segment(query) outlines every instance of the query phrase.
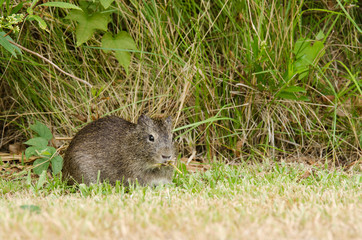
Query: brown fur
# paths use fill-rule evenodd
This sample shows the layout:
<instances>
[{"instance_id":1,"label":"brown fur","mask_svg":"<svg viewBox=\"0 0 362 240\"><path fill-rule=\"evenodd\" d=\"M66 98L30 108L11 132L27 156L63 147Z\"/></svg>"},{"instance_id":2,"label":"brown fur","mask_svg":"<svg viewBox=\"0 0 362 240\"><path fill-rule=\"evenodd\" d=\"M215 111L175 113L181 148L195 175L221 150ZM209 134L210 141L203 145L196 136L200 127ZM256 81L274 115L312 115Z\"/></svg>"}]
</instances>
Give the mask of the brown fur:
<instances>
[{"instance_id":1,"label":"brown fur","mask_svg":"<svg viewBox=\"0 0 362 240\"><path fill-rule=\"evenodd\" d=\"M152 119L143 115L138 120L138 124L134 124L118 117L113 116L102 118L89 124L78 132L73 139L65 154L63 170L63 179L67 179L71 183L75 182L88 184L97 182L98 172L100 170L100 183L106 180L113 184L118 180L126 185L137 180L140 185L155 185L171 182L173 174L173 168L170 166L160 166L160 164L175 158L175 151L172 139L172 127L170 118L164 120ZM154 141L150 141L150 135L154 137Z\"/></svg>"}]
</instances>

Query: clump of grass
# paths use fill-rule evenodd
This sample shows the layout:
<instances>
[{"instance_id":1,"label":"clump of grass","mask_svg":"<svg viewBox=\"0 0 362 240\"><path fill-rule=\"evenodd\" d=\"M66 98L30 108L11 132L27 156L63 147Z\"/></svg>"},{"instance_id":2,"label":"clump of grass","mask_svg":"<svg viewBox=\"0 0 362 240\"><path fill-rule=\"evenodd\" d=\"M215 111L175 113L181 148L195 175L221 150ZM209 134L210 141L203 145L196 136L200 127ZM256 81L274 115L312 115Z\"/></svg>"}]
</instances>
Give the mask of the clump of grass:
<instances>
[{"instance_id":1,"label":"clump of grass","mask_svg":"<svg viewBox=\"0 0 362 240\"><path fill-rule=\"evenodd\" d=\"M322 1L292 1L280 3L280 1L216 1L210 2L188 1L173 1L165 4L132 0L128 2L116 1L112 8L117 11L109 27L115 31L127 30L137 43L139 52L134 53L128 76L119 66L113 57L91 47L101 45L96 37L80 48L75 47L74 25L61 17L67 13L60 9L48 9L45 18L52 33L41 32L32 22L24 25L18 37L20 44L49 58L57 65L94 85L92 90L78 82L61 75L53 68L35 57L26 54L20 59L11 58L4 52L0 53L2 73L0 79L5 80L12 90L10 94L15 103L2 111L0 119L6 129L9 122L29 134L27 127L36 119L51 125L55 134L71 136L86 122L111 113L133 121L142 112L147 112L151 115L164 114L174 116L176 126L199 124L178 139L181 151L185 156L195 151L198 158L208 161L221 155L229 162L238 162L252 159L287 158L294 156L309 156L315 159L326 160L332 164L357 162L361 155L360 90L361 56L358 46L358 8L351 3L345 3L343 9L337 2L332 6ZM323 32L324 56L310 69L307 77L299 79L297 74L287 81L285 76L295 56L293 52L296 41L301 38L316 39L318 32ZM309 97L310 101L289 100L278 97L279 89L295 86L305 89L305 93L296 93L297 97ZM187 128L175 133L179 135L186 132ZM217 116L222 120L210 121Z\"/></svg>"}]
</instances>

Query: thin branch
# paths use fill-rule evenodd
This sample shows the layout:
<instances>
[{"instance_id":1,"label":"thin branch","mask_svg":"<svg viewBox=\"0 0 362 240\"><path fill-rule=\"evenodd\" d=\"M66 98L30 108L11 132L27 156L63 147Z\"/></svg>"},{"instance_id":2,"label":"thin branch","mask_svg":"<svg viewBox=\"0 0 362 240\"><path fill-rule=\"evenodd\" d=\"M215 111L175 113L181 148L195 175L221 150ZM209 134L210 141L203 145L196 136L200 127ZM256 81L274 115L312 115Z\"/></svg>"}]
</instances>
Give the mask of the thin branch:
<instances>
[{"instance_id":1,"label":"thin branch","mask_svg":"<svg viewBox=\"0 0 362 240\"><path fill-rule=\"evenodd\" d=\"M39 54L24 47L10 40L8 40L10 43L27 52L37 56L53 66L55 68L62 73L72 78L89 86L90 87L92 87L92 85L88 82L75 76L71 74L66 72L59 67L51 61L48 59Z\"/></svg>"}]
</instances>

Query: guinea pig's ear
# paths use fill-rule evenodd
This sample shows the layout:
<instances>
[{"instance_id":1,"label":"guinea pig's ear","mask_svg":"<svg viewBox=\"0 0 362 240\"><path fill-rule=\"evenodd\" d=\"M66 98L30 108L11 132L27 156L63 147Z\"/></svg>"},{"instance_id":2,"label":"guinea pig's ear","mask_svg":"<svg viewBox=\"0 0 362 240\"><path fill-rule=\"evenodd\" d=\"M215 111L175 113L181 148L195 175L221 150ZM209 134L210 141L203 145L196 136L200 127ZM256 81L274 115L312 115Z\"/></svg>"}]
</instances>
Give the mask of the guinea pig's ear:
<instances>
[{"instance_id":1,"label":"guinea pig's ear","mask_svg":"<svg viewBox=\"0 0 362 240\"><path fill-rule=\"evenodd\" d=\"M172 129L172 117L170 116L165 119L165 123L167 127L167 128Z\"/></svg>"},{"instance_id":2,"label":"guinea pig's ear","mask_svg":"<svg viewBox=\"0 0 362 240\"><path fill-rule=\"evenodd\" d=\"M143 114L138 118L137 124L138 123L139 125L148 126L152 125L152 119L149 117Z\"/></svg>"}]
</instances>

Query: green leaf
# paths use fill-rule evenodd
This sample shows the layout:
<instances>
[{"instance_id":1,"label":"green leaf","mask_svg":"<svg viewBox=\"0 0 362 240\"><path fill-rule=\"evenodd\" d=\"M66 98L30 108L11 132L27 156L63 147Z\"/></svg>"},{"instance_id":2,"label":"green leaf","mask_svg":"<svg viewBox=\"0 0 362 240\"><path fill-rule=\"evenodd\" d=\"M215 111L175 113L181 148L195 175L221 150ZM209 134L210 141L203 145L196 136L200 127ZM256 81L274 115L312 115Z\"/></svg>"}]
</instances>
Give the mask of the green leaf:
<instances>
[{"instance_id":1,"label":"green leaf","mask_svg":"<svg viewBox=\"0 0 362 240\"><path fill-rule=\"evenodd\" d=\"M57 7L65 9L74 9L78 10L83 11L81 8L75 5L70 3L60 2L49 2L45 3L38 6L44 6Z\"/></svg>"},{"instance_id":2,"label":"green leaf","mask_svg":"<svg viewBox=\"0 0 362 240\"><path fill-rule=\"evenodd\" d=\"M5 36L5 32L0 32L0 45L3 47L15 57L17 57L16 52L18 52L21 56L21 50L17 47L9 42L8 40L13 41L13 39L9 36L3 37Z\"/></svg>"},{"instance_id":3,"label":"green leaf","mask_svg":"<svg viewBox=\"0 0 362 240\"><path fill-rule=\"evenodd\" d=\"M317 35L316 36L316 40L322 40L325 36L323 32L324 31L319 31Z\"/></svg>"},{"instance_id":4,"label":"green leaf","mask_svg":"<svg viewBox=\"0 0 362 240\"><path fill-rule=\"evenodd\" d=\"M41 158L36 160L35 160L33 164L34 168L33 170L36 174L40 175L42 172L47 170L50 164L49 158Z\"/></svg>"},{"instance_id":5,"label":"green leaf","mask_svg":"<svg viewBox=\"0 0 362 240\"><path fill-rule=\"evenodd\" d=\"M36 149L39 151L39 155L46 157L50 157L54 155L56 153L56 149L55 148L50 146L46 146L46 148L42 149Z\"/></svg>"},{"instance_id":6,"label":"green leaf","mask_svg":"<svg viewBox=\"0 0 362 240\"><path fill-rule=\"evenodd\" d=\"M38 147L41 148L45 148L48 144L48 140L42 137L36 137L34 138L33 138L25 142L25 144L32 146Z\"/></svg>"},{"instance_id":7,"label":"green leaf","mask_svg":"<svg viewBox=\"0 0 362 240\"><path fill-rule=\"evenodd\" d=\"M48 32L49 32L47 28L47 25L45 21L40 17L39 16L30 14L31 15L28 15L27 19L31 21L32 20L33 20L37 21L40 28L47 31Z\"/></svg>"},{"instance_id":8,"label":"green leaf","mask_svg":"<svg viewBox=\"0 0 362 240\"><path fill-rule=\"evenodd\" d=\"M113 0L100 0L101 5L106 9L115 1Z\"/></svg>"},{"instance_id":9,"label":"green leaf","mask_svg":"<svg viewBox=\"0 0 362 240\"><path fill-rule=\"evenodd\" d=\"M12 9L10 15L15 14L23 7L23 2L20 3L14 7ZM1 6L2 6L1 2L0 5Z\"/></svg>"},{"instance_id":10,"label":"green leaf","mask_svg":"<svg viewBox=\"0 0 362 240\"><path fill-rule=\"evenodd\" d=\"M295 44L293 52L295 55L295 61L293 66L294 68L294 73L300 73L299 78L300 79L301 79L308 75L309 71L309 66L314 66L320 58L325 54L324 45L321 41L314 41L312 46L312 41L309 39L300 38Z\"/></svg>"},{"instance_id":11,"label":"green leaf","mask_svg":"<svg viewBox=\"0 0 362 240\"><path fill-rule=\"evenodd\" d=\"M70 13L66 16L66 20L67 19L73 20L78 22L78 24L76 28L77 46L79 46L91 38L95 31L98 29L98 30L107 31L107 26L110 21L111 21L110 14L109 12L105 13L96 13L92 15L90 15L86 12L81 11L77 10L73 10L69 12Z\"/></svg>"},{"instance_id":12,"label":"green leaf","mask_svg":"<svg viewBox=\"0 0 362 240\"><path fill-rule=\"evenodd\" d=\"M297 100L298 98L296 97L294 93L282 91L280 92L279 92L277 96L284 99L293 100Z\"/></svg>"},{"instance_id":13,"label":"green leaf","mask_svg":"<svg viewBox=\"0 0 362 240\"><path fill-rule=\"evenodd\" d=\"M28 7L27 9L27 13L30 15L32 15L34 12L32 8L33 7Z\"/></svg>"},{"instance_id":14,"label":"green leaf","mask_svg":"<svg viewBox=\"0 0 362 240\"><path fill-rule=\"evenodd\" d=\"M290 100L301 101L310 101L310 99L309 98L305 96L298 97L293 93L295 92L293 92L282 91L277 94L277 97Z\"/></svg>"},{"instance_id":15,"label":"green leaf","mask_svg":"<svg viewBox=\"0 0 362 240\"><path fill-rule=\"evenodd\" d=\"M36 155L37 155L36 150L36 148L34 147L28 147L25 151L26 160L29 160L30 157Z\"/></svg>"},{"instance_id":16,"label":"green leaf","mask_svg":"<svg viewBox=\"0 0 362 240\"><path fill-rule=\"evenodd\" d=\"M51 132L47 127L47 126L42 123L41 123L38 121L37 120L35 124L30 126L30 130L31 129L36 132L39 136L46 139L46 140L50 140L54 137L53 136Z\"/></svg>"},{"instance_id":17,"label":"green leaf","mask_svg":"<svg viewBox=\"0 0 362 240\"><path fill-rule=\"evenodd\" d=\"M304 55L303 54L303 53L306 47L307 48L310 44L311 40L310 39L300 38L296 41L296 42L294 46L293 53L295 54L295 58L299 58Z\"/></svg>"},{"instance_id":18,"label":"green leaf","mask_svg":"<svg viewBox=\"0 0 362 240\"><path fill-rule=\"evenodd\" d=\"M307 91L303 88L298 86L289 86L291 87L284 88L283 91L286 92L292 92L290 93L297 92L301 92L305 93Z\"/></svg>"},{"instance_id":19,"label":"green leaf","mask_svg":"<svg viewBox=\"0 0 362 240\"><path fill-rule=\"evenodd\" d=\"M107 33L103 36L102 41L102 48L107 48L102 51L108 52L111 51L106 49L111 49L115 51L115 57L124 68L127 74L128 74L128 69L130 62L131 58L131 54L126 50L137 50L136 44L135 43L131 36L126 32L122 31L114 37L111 34Z\"/></svg>"},{"instance_id":20,"label":"green leaf","mask_svg":"<svg viewBox=\"0 0 362 240\"><path fill-rule=\"evenodd\" d=\"M54 174L58 174L62 169L63 165L63 158L60 156L58 155L56 156L51 159L51 163L52 171Z\"/></svg>"}]
</instances>

